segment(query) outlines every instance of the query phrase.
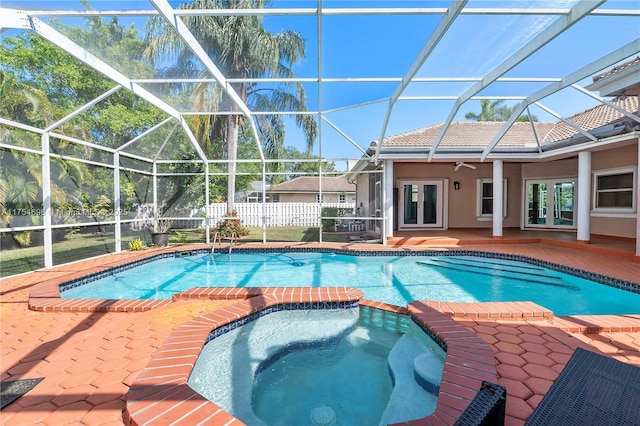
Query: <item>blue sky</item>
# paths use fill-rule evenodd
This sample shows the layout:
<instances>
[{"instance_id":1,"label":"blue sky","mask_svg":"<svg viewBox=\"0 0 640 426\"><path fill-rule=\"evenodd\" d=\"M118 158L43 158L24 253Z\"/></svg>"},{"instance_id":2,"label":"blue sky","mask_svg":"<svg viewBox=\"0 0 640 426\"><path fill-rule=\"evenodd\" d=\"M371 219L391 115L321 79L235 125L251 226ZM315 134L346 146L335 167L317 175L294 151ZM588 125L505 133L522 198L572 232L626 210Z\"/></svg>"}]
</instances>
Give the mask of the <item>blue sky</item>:
<instances>
[{"instance_id":1,"label":"blue sky","mask_svg":"<svg viewBox=\"0 0 640 426\"><path fill-rule=\"evenodd\" d=\"M327 78L368 77L402 77L441 18L435 15L402 16L327 16L323 17L322 62L322 77ZM558 17L535 15L507 15L487 16L465 15L458 19L418 72L418 77L481 77L535 36L541 28ZM587 17L507 73L505 77L561 77L579 68L640 36L640 21L638 17L600 17ZM378 103L326 114L327 118L365 149L371 141L379 138L387 102ZM386 134L391 135L444 121L451 110L454 101L400 101L395 106ZM326 83L322 90L324 110L373 101L390 96L399 83ZM295 70L298 77L316 77L318 70L317 18L313 16L271 16L265 18L265 26L274 33L287 28L300 32L307 41L307 57ZM544 104L565 117L596 105L596 101L572 89L567 90L543 100ZM322 155L329 158L360 157L360 152L328 125L323 124ZM458 96L473 83L413 83L403 93L408 96ZM500 83L487 88L479 95L499 97L525 95L543 87L549 83ZM527 1L505 2L471 0L466 7L525 7L533 4L537 7L571 7L577 1ZM80 1L3 0L3 7L38 9L62 8L81 9ZM91 5L97 10L110 10L127 7L133 9L153 9L146 1L91 1ZM385 7L390 3L380 1L325 2L322 7ZM450 2L413 0L393 3L393 7L446 7ZM317 1L279 0L274 5L281 8L316 7ZM638 9L640 2L636 0L608 1L602 8ZM301 134L291 123L287 128L287 144L302 148ZM306 84L310 110L318 110L318 84ZM468 101L459 110L455 120L462 120L466 112L480 110L479 101ZM554 117L534 106L532 113L542 121L557 121ZM144 19L132 20L141 31ZM587 85L591 81L584 80L580 85ZM120 18L122 24L128 19Z\"/></svg>"}]
</instances>

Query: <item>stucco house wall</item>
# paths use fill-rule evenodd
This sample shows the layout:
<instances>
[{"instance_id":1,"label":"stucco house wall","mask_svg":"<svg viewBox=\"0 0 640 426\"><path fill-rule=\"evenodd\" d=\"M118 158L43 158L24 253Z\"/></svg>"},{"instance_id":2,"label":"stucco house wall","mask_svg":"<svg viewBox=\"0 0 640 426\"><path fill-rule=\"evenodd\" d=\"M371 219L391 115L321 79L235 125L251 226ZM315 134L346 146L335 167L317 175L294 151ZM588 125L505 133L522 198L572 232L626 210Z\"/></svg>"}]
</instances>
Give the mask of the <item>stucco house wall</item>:
<instances>
[{"instance_id":1,"label":"stucco house wall","mask_svg":"<svg viewBox=\"0 0 640 426\"><path fill-rule=\"evenodd\" d=\"M492 179L492 163L474 163L476 170L465 167L461 167L454 172L454 163L408 163L394 162L394 188L398 188L399 182L403 180L448 179L448 183L445 189L448 193L448 228L491 228L492 224L490 220L478 220L476 205L478 197L478 179ZM506 163L504 167L503 175L507 182L507 214L503 223L504 227L518 227L520 223L521 199L521 182L520 163ZM453 185L455 181L460 182L460 189L455 191Z\"/></svg>"},{"instance_id":2,"label":"stucco house wall","mask_svg":"<svg viewBox=\"0 0 640 426\"><path fill-rule=\"evenodd\" d=\"M623 216L617 215L603 215L591 213L591 234L604 235L628 238L636 238L636 216L630 215ZM634 141L633 145L602 151L592 153L592 172L623 167L637 167L638 151L638 143ZM640 200L636 200L636 208L638 208L638 204ZM593 207L593 190L591 204ZM636 174L636 182L638 178Z\"/></svg>"}]
</instances>

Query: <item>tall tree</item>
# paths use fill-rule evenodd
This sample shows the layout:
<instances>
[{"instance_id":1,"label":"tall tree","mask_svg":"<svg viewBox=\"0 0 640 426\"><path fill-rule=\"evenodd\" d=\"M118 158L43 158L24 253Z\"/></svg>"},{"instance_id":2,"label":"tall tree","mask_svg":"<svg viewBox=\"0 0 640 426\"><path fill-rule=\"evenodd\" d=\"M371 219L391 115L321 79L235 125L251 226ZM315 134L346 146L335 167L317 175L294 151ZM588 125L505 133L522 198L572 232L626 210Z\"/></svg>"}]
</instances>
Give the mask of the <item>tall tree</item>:
<instances>
[{"instance_id":1,"label":"tall tree","mask_svg":"<svg viewBox=\"0 0 640 426\"><path fill-rule=\"evenodd\" d=\"M224 75L230 79L254 78L267 76L288 78L295 77L293 67L303 59L305 54L305 41L298 32L284 31L274 34L264 29L262 16L184 16L183 20ZM219 85L202 84L196 89L194 102L196 111L225 111L226 115L204 115L194 117L195 133L206 153L212 153L212 144L225 143L228 163L227 208L230 213L234 208L234 196L236 184L236 162L240 129L246 126L245 120L236 105L226 99ZM297 82L268 86L257 84L235 82L230 85L250 109L265 111L306 111L306 97L303 85ZM208 75L205 71L195 65L199 62L183 44L174 31L169 31L160 19L151 20L149 28L149 42L148 57L159 63L176 57L176 68ZM265 154L268 158L282 158L285 126L281 115L255 115L255 120ZM261 9L271 4L270 0L197 0L182 7L187 9ZM312 116L298 113L295 117L297 125L303 129L306 138L307 150L311 150L315 140L317 123Z\"/></svg>"},{"instance_id":2,"label":"tall tree","mask_svg":"<svg viewBox=\"0 0 640 426\"><path fill-rule=\"evenodd\" d=\"M517 105L510 107L504 104L504 101L500 100L490 101L492 100L484 99L480 101L481 107L480 113L469 112L465 114L465 119L473 121L505 121L510 117L517 107ZM516 121L523 122L529 121L529 116L525 114L520 116ZM537 121L537 116L531 116L533 121Z\"/></svg>"},{"instance_id":3,"label":"tall tree","mask_svg":"<svg viewBox=\"0 0 640 426\"><path fill-rule=\"evenodd\" d=\"M43 128L61 118L115 86L114 82L31 31L13 37L4 37L0 46L0 116L37 127ZM125 90L121 90L54 131L108 147L118 147L166 117L164 113ZM87 18L84 26L72 27L54 20L51 25L95 54L114 59L118 67L128 67L128 74L137 77L153 75L153 68L141 61L144 43L132 26L121 27L116 18ZM52 158L52 192L60 202L73 203L75 207L91 207L105 196L111 200L113 192L113 172L106 168L88 166L84 163L58 158ZM110 154L52 137L51 142L52 152L99 162L111 162ZM28 155L8 153L3 160L2 177L8 178L8 156L16 158L14 172L19 164L28 159ZM29 138L20 132L13 130L1 136ZM141 202L141 199L129 198L125 202ZM29 182L38 181L35 175ZM28 167L27 170L40 170L36 168ZM21 178L26 181L29 177L25 175Z\"/></svg>"}]
</instances>

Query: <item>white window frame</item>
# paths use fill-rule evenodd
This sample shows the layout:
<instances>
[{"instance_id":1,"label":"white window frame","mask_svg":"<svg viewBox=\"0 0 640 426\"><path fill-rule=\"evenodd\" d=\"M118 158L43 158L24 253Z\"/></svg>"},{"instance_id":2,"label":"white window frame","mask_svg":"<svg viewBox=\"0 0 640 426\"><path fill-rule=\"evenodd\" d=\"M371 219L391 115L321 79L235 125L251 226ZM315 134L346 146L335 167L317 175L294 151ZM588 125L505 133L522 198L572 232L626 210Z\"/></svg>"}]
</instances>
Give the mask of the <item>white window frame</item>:
<instances>
[{"instance_id":1,"label":"white window frame","mask_svg":"<svg viewBox=\"0 0 640 426\"><path fill-rule=\"evenodd\" d=\"M399 210L398 225L400 230L424 228L443 229L448 229L448 192L447 190L449 179L443 179L415 180L398 180L398 209L404 208L404 192L402 189L406 185L417 185L421 187L425 185L435 185L437 192L436 219L436 223L432 224L423 224L419 219L417 224L405 224L403 216ZM422 192L419 192L419 205L422 200Z\"/></svg>"},{"instance_id":2,"label":"white window frame","mask_svg":"<svg viewBox=\"0 0 640 426\"><path fill-rule=\"evenodd\" d=\"M324 203L325 196L324 192L322 195L322 199L321 201L320 194L318 193L316 193L316 203Z\"/></svg>"},{"instance_id":3,"label":"white window frame","mask_svg":"<svg viewBox=\"0 0 640 426\"><path fill-rule=\"evenodd\" d=\"M493 184L493 178L477 178L476 207L476 217L477 221L491 221L493 218L493 214L482 214L482 203L483 199L482 194L482 190L483 184L488 183ZM503 181L503 217L506 218L507 214L507 181L506 177Z\"/></svg>"},{"instance_id":4,"label":"white window frame","mask_svg":"<svg viewBox=\"0 0 640 426\"><path fill-rule=\"evenodd\" d=\"M592 213L596 215L609 216L613 216L621 214L635 214L637 211L637 167L633 166L599 170L593 172L592 199ZM620 188L607 191L611 192L627 190L632 190L632 203L631 207L599 207L597 206L599 190L597 186L599 177L625 174L632 173L632 188Z\"/></svg>"},{"instance_id":5,"label":"white window frame","mask_svg":"<svg viewBox=\"0 0 640 426\"><path fill-rule=\"evenodd\" d=\"M344 194L339 194L338 197L338 203L346 203L346 194L342 193Z\"/></svg>"}]
</instances>

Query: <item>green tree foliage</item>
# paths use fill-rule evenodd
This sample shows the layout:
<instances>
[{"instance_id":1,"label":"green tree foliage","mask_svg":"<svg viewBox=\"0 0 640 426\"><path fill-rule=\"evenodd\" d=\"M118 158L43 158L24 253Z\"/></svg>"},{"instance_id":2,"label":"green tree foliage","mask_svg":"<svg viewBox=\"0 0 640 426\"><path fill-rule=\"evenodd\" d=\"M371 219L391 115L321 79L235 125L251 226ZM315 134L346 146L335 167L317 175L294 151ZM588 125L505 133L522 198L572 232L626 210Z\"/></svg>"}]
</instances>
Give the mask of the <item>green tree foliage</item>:
<instances>
[{"instance_id":1,"label":"green tree foliage","mask_svg":"<svg viewBox=\"0 0 640 426\"><path fill-rule=\"evenodd\" d=\"M10 37L4 37L0 46L0 116L25 124L44 128L114 87L114 82L32 32L26 32ZM164 113L123 89L53 131L112 148L118 147L166 117ZM106 168L90 166L84 163L53 157L51 166L52 184L52 206L59 211L85 211L100 214L113 209L113 205L105 206L105 199L112 203L113 193L113 171ZM119 25L117 18L92 18L87 19L84 27L71 27L55 21L51 24L79 44L129 70L132 76L148 75L154 70L141 60L145 42L131 26L125 28ZM7 216L9 205L23 208L41 206L40 156L4 149L0 176L0 203L4 209L3 217ZM77 157L112 165L112 154L52 137L50 145L52 153ZM9 144L39 149L39 136L24 131L2 127L0 138ZM124 204L139 203L144 195L128 190L124 195ZM13 193L19 184L23 194Z\"/></svg>"},{"instance_id":2,"label":"green tree foliage","mask_svg":"<svg viewBox=\"0 0 640 426\"><path fill-rule=\"evenodd\" d=\"M500 100L493 101L486 99L480 101L481 105L481 109L480 113L469 112L465 114L465 119L473 121L506 121L513 113L518 106L516 105L510 107L504 104L504 101ZM523 122L527 122L530 120L529 115L520 115L516 121ZM535 116L530 117L533 121L537 121L537 117Z\"/></svg>"},{"instance_id":3,"label":"green tree foliage","mask_svg":"<svg viewBox=\"0 0 640 426\"><path fill-rule=\"evenodd\" d=\"M283 31L274 35L263 28L261 16L186 16L182 19L199 41L209 55L227 78L272 77L294 77L293 67L303 59L305 54L305 42L298 32ZM228 211L233 212L236 175L236 160L239 147L239 138L248 125L238 109L226 96L219 86L206 83L198 86L195 92L194 108L199 111L218 111L237 112L237 114L195 116L194 123L196 135L207 155L213 153L215 144L224 146L226 154L223 158L230 160L228 171L227 196ZM260 84L232 83L233 88L251 109L263 111L306 111L306 97L303 85L296 82L286 84L265 86ZM178 71L195 76L209 76L175 33L166 29L166 24L160 19L155 19L149 27L149 40L148 57L159 63L175 59L175 66L168 73ZM254 119L262 142L265 156L272 159L283 158L284 122L281 115L256 115ZM244 8L261 9L271 4L270 0L196 0L180 7L195 9L239 9ZM315 141L317 123L311 115L295 115L297 123L304 131L309 151ZM274 162L272 171L276 171L279 164Z\"/></svg>"}]
</instances>

